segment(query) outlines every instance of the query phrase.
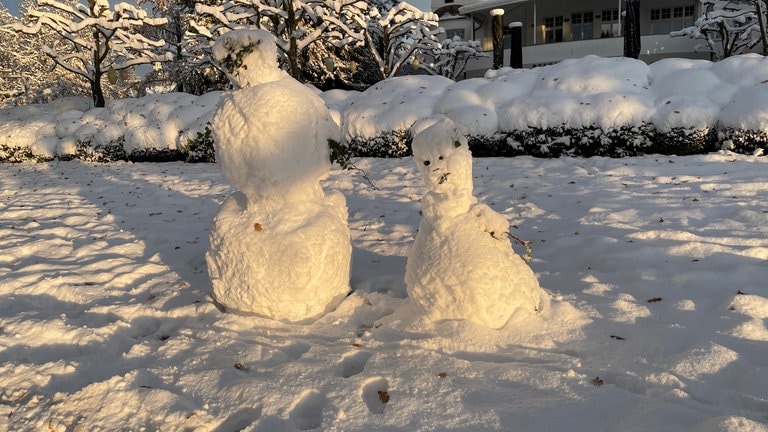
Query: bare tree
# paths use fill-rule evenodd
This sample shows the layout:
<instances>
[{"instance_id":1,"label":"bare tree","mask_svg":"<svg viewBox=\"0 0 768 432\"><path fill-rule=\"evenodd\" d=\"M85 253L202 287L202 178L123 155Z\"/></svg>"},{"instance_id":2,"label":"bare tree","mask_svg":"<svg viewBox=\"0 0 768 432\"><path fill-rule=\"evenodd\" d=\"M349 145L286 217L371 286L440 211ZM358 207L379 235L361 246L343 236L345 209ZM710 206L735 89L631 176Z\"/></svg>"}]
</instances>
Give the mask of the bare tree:
<instances>
[{"instance_id":1,"label":"bare tree","mask_svg":"<svg viewBox=\"0 0 768 432\"><path fill-rule=\"evenodd\" d=\"M388 78L396 75L403 66L416 62L417 68L425 55L441 50L437 34L441 31L438 26L438 17L434 13L424 12L405 2L398 4L382 16L378 10L374 8L369 14L365 36L365 45L377 63L382 78Z\"/></svg>"},{"instance_id":2,"label":"bare tree","mask_svg":"<svg viewBox=\"0 0 768 432\"><path fill-rule=\"evenodd\" d=\"M478 41L470 40L463 40L458 35L452 38L443 40L439 46L433 49L433 53L429 56L433 61L428 63L424 61L418 63L419 68L424 70L433 75L441 75L454 80L460 77L464 72L469 61L483 57L488 57L487 53L483 52Z\"/></svg>"},{"instance_id":3,"label":"bare tree","mask_svg":"<svg viewBox=\"0 0 768 432\"><path fill-rule=\"evenodd\" d=\"M94 106L103 107L105 102L102 80L105 75L111 80L122 71L127 71L138 65L169 60L172 56L156 52L165 45L164 41L147 38L140 33L145 26L162 26L168 21L163 18L150 18L145 11L123 2L111 9L108 0L88 0L88 6L76 1L71 2L56 0L38 0L38 8L31 8L28 12L29 24L15 24L13 28L26 34L37 35L45 27L58 34L64 43L55 46L47 45L43 47L44 54L53 59L58 66L85 79L90 85Z\"/></svg>"},{"instance_id":4,"label":"bare tree","mask_svg":"<svg viewBox=\"0 0 768 432\"><path fill-rule=\"evenodd\" d=\"M309 46L321 40L339 47L362 39L358 18L367 10L367 2L360 0L342 0L327 2L323 0L232 0L215 6L198 3L195 10L200 14L206 14L216 18L215 24L209 27L197 21L191 23L192 28L199 34L211 40L223 33L230 30L252 27L264 29L275 35L278 48L281 52L290 74L297 79L301 79L301 70L300 59Z\"/></svg>"},{"instance_id":5,"label":"bare tree","mask_svg":"<svg viewBox=\"0 0 768 432\"><path fill-rule=\"evenodd\" d=\"M686 36L695 39L701 39L705 41L706 47L711 53L714 60L722 59L746 50L750 50L762 43L762 54L766 55L768 48L766 44L766 5L763 0L741 1L709 0L700 0L704 14L691 26L669 34L673 37Z\"/></svg>"},{"instance_id":6,"label":"bare tree","mask_svg":"<svg viewBox=\"0 0 768 432\"><path fill-rule=\"evenodd\" d=\"M86 95L88 90L85 86L79 84L78 77L66 71L54 71L56 64L43 53L42 47L46 45L56 46L60 38L46 27L35 35L29 35L14 30L14 25L22 24L22 18L13 16L0 4L0 104L19 104L48 102L61 96ZM23 1L19 8L23 12L30 6Z\"/></svg>"}]
</instances>

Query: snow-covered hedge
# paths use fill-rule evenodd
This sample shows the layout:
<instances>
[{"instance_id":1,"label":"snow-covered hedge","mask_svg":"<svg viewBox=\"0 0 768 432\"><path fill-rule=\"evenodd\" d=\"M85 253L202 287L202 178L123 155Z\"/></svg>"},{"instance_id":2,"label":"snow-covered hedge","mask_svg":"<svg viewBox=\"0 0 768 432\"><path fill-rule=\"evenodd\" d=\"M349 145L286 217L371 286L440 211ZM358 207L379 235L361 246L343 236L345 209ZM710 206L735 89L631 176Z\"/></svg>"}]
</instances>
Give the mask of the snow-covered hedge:
<instances>
[{"instance_id":1,"label":"snow-covered hedge","mask_svg":"<svg viewBox=\"0 0 768 432\"><path fill-rule=\"evenodd\" d=\"M617 157L650 153L683 154L703 153L723 148L748 154L765 147L768 139L768 87L768 61L760 55L742 55L717 63L702 60L667 59L649 65L633 59L589 57L566 60L556 65L532 69L504 69L488 72L484 78L466 80L447 85L442 79L431 77L411 77L409 82L399 87L392 83L384 83L350 98L349 103L341 108L344 139L361 155L386 156L397 148L399 157L408 154L410 134L400 134L404 140L394 142L387 153L376 153L382 141L392 141L394 130L405 131L414 117L446 116L468 128L471 148L476 156L511 156L523 154L546 157L565 155L586 156L596 155Z\"/></svg>"},{"instance_id":2,"label":"snow-covered hedge","mask_svg":"<svg viewBox=\"0 0 768 432\"><path fill-rule=\"evenodd\" d=\"M0 162L19 162L27 160L45 161L55 159L77 159L86 161L103 162L118 160L149 161L169 161L174 160L205 161L212 160L212 148L210 139L209 122L218 104L220 94L215 92L200 97L182 93L147 96L143 98L110 101L105 108L92 108L89 99L75 97L61 99L48 104L18 106L0 111Z\"/></svg>"},{"instance_id":3,"label":"snow-covered hedge","mask_svg":"<svg viewBox=\"0 0 768 432\"><path fill-rule=\"evenodd\" d=\"M701 60L665 59L649 65L633 59L589 56L535 69L504 69L489 72L486 77L455 82L440 76L404 76L383 81L363 92L333 90L320 94L341 127L341 140L357 156L398 157L410 154L411 128L418 120L432 116L445 116L466 127L475 156L510 156L526 154L545 157L602 155L616 157L651 153L680 154L704 153L722 148L749 154L768 149L768 59L751 53L714 63ZM118 159L159 161L166 160L213 161L212 139L208 125L221 93L196 96L176 93L108 102L106 108L90 109L87 100L70 98L43 105L20 106L0 111L0 161L49 160L54 158L105 161ZM286 124L302 121L285 112Z\"/></svg>"}]
</instances>

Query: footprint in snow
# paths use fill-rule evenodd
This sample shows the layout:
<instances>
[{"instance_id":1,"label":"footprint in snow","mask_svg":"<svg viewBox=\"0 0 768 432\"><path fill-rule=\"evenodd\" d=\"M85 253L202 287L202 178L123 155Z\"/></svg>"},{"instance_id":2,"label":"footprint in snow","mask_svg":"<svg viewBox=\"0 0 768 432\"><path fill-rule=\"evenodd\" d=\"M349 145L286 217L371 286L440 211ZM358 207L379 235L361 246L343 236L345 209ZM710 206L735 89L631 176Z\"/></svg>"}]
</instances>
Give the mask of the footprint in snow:
<instances>
[{"instance_id":1,"label":"footprint in snow","mask_svg":"<svg viewBox=\"0 0 768 432\"><path fill-rule=\"evenodd\" d=\"M390 396L388 388L389 384L385 378L379 377L375 377L365 381L361 388L361 396L371 413L376 414L383 414L387 403L390 401Z\"/></svg>"},{"instance_id":2,"label":"footprint in snow","mask_svg":"<svg viewBox=\"0 0 768 432\"><path fill-rule=\"evenodd\" d=\"M316 390L307 390L295 401L288 416L290 420L299 430L311 430L321 427L322 423L322 413L327 401L327 397Z\"/></svg>"},{"instance_id":3,"label":"footprint in snow","mask_svg":"<svg viewBox=\"0 0 768 432\"><path fill-rule=\"evenodd\" d=\"M301 342L296 342L279 348L291 361L295 361L302 357L311 348L309 344Z\"/></svg>"},{"instance_id":4,"label":"footprint in snow","mask_svg":"<svg viewBox=\"0 0 768 432\"><path fill-rule=\"evenodd\" d=\"M367 362L371 358L371 353L360 351L356 351L345 354L338 363L338 376L345 378L351 377L361 373L364 369Z\"/></svg>"},{"instance_id":5,"label":"footprint in snow","mask_svg":"<svg viewBox=\"0 0 768 432\"><path fill-rule=\"evenodd\" d=\"M215 429L212 432L240 431L251 425L261 417L261 408L244 407L232 414L222 423Z\"/></svg>"}]
</instances>

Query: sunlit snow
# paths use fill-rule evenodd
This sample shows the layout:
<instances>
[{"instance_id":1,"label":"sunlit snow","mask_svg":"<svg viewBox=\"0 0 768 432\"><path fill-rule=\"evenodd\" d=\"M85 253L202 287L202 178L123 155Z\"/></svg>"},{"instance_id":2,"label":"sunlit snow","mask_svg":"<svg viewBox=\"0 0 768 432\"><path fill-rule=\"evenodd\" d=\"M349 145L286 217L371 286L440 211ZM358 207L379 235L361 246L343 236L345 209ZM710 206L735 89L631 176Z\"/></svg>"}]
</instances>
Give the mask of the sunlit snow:
<instances>
[{"instance_id":1,"label":"sunlit snow","mask_svg":"<svg viewBox=\"0 0 768 432\"><path fill-rule=\"evenodd\" d=\"M261 30L231 31L218 39L213 51L218 62L230 64L229 76L239 89L224 95L212 122L218 164L223 174L238 191L229 196L219 208L211 226L210 247L206 256L215 300L231 311L247 312L270 318L291 322L313 320L337 306L350 290L349 283L351 248L345 199L337 190L326 195L319 182L328 176L330 166L328 140L338 138L338 128L322 100L313 92L278 68L272 33ZM284 118L288 114L298 116L303 121L285 125Z\"/></svg>"},{"instance_id":2,"label":"sunlit snow","mask_svg":"<svg viewBox=\"0 0 768 432\"><path fill-rule=\"evenodd\" d=\"M416 159L354 159L376 188L358 171L332 168L321 184L323 191L346 198L352 249L351 293L336 308L311 323L298 325L246 314L223 313L214 302L205 258L212 222L221 205L239 186L215 164L62 162L2 164L0 172L0 431L118 430L273 431L321 430L326 431L768 431L768 159L725 151L689 157L648 156L632 158L473 158L471 198L507 220L510 234L532 243L531 268L551 306L532 314L516 314L497 331L467 320L434 321L406 294L406 262L419 231L423 198L429 191ZM377 100L363 100L360 93L329 92L320 95L343 128L358 106L356 131L381 131L378 125L409 125L423 116L442 115L468 128L491 129L561 101L531 121L578 123L590 120L614 124L652 118L673 128L692 121L764 129L766 60L752 55L717 63L667 60L634 71L612 59L586 58L578 68L573 63L521 72L504 70L481 79L455 83L433 78L439 90L421 87L430 80L414 77ZM156 135L175 147L211 121L221 93L203 96L163 95L109 103L105 109L90 110L79 100L1 110L0 141L54 154L86 136L110 141L130 130L174 128L174 134L135 132L129 140L137 149ZM494 120L473 123L474 111ZM303 120L286 114L286 128Z\"/></svg>"}]
</instances>

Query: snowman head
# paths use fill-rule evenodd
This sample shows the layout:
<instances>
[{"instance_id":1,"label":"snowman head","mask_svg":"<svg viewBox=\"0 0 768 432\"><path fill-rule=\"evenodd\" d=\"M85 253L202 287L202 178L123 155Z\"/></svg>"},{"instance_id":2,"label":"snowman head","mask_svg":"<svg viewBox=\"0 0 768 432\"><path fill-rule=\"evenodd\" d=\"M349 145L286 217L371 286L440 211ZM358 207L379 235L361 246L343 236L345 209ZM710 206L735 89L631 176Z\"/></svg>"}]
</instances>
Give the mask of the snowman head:
<instances>
[{"instance_id":1,"label":"snowman head","mask_svg":"<svg viewBox=\"0 0 768 432\"><path fill-rule=\"evenodd\" d=\"M277 61L277 50L273 35L265 30L256 29L254 30L234 30L224 34L216 39L212 50L213 58L225 71L230 81L238 88L244 88L277 80L285 76L278 66Z\"/></svg>"},{"instance_id":2,"label":"snowman head","mask_svg":"<svg viewBox=\"0 0 768 432\"><path fill-rule=\"evenodd\" d=\"M449 197L462 198L471 196L473 184L472 177L472 159L464 129L448 118L442 118L427 128L417 133L413 140L412 147L414 158L425 179L426 185L429 191Z\"/></svg>"}]
</instances>

